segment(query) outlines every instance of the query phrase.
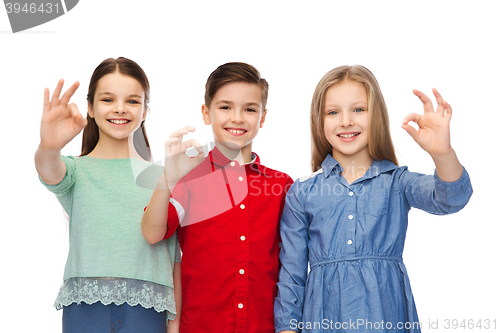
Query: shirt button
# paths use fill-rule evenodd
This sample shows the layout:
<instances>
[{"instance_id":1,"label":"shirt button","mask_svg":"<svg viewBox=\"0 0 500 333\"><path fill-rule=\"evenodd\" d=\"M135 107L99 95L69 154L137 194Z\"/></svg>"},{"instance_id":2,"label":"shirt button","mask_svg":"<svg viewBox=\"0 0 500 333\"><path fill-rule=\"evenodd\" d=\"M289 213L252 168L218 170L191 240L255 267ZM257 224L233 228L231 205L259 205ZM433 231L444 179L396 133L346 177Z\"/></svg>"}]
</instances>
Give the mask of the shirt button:
<instances>
[{"instance_id":1,"label":"shirt button","mask_svg":"<svg viewBox=\"0 0 500 333\"><path fill-rule=\"evenodd\" d=\"M244 209L245 207L244 203L243 205L242 203L240 206L241 209Z\"/></svg>"},{"instance_id":2,"label":"shirt button","mask_svg":"<svg viewBox=\"0 0 500 333\"><path fill-rule=\"evenodd\" d=\"M241 303L239 303L238 306L239 309L242 309L243 308L243 304Z\"/></svg>"},{"instance_id":3,"label":"shirt button","mask_svg":"<svg viewBox=\"0 0 500 333\"><path fill-rule=\"evenodd\" d=\"M349 245L351 245L353 243L352 240L348 240L347 243Z\"/></svg>"},{"instance_id":4,"label":"shirt button","mask_svg":"<svg viewBox=\"0 0 500 333\"><path fill-rule=\"evenodd\" d=\"M231 166L235 166L235 162L231 162L230 164Z\"/></svg>"},{"instance_id":5,"label":"shirt button","mask_svg":"<svg viewBox=\"0 0 500 333\"><path fill-rule=\"evenodd\" d=\"M241 241L245 241L246 237L244 236L242 236L240 237Z\"/></svg>"},{"instance_id":6,"label":"shirt button","mask_svg":"<svg viewBox=\"0 0 500 333\"><path fill-rule=\"evenodd\" d=\"M245 272L244 269L240 269L239 272L242 276Z\"/></svg>"},{"instance_id":7,"label":"shirt button","mask_svg":"<svg viewBox=\"0 0 500 333\"><path fill-rule=\"evenodd\" d=\"M243 177L241 175L238 179L241 181L243 181Z\"/></svg>"},{"instance_id":8,"label":"shirt button","mask_svg":"<svg viewBox=\"0 0 500 333\"><path fill-rule=\"evenodd\" d=\"M355 193L351 191L347 194L352 197L354 194Z\"/></svg>"},{"instance_id":9,"label":"shirt button","mask_svg":"<svg viewBox=\"0 0 500 333\"><path fill-rule=\"evenodd\" d=\"M350 220L354 219L353 218L353 215L349 215L348 218Z\"/></svg>"}]
</instances>

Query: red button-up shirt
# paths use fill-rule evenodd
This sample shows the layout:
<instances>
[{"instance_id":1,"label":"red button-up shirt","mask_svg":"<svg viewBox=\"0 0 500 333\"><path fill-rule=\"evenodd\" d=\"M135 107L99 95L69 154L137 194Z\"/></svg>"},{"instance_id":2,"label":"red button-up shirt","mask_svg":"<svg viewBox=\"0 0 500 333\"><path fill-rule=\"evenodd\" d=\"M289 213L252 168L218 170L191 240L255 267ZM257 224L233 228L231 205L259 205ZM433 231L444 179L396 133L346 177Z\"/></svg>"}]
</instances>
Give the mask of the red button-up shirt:
<instances>
[{"instance_id":1,"label":"red button-up shirt","mask_svg":"<svg viewBox=\"0 0 500 333\"><path fill-rule=\"evenodd\" d=\"M183 254L181 270L182 292L181 332L195 333L220 332L274 332L273 307L277 289L279 262L279 223L285 200L286 193L293 181L287 174L264 167L256 154L253 163L243 165L227 159L216 147L203 162L177 183L171 196L182 208L177 205L176 214L169 213L167 239L177 228L179 240ZM170 210L175 206L169 204Z\"/></svg>"}]
</instances>

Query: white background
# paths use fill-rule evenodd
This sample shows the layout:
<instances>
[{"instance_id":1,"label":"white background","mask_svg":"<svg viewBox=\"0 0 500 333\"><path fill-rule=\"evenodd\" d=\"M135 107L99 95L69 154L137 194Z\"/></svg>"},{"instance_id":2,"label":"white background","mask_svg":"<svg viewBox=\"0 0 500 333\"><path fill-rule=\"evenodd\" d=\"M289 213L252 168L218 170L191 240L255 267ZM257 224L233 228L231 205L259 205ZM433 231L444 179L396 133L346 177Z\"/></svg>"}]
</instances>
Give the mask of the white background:
<instances>
[{"instance_id":1,"label":"white background","mask_svg":"<svg viewBox=\"0 0 500 333\"><path fill-rule=\"evenodd\" d=\"M446 319L490 319L500 330L499 283L499 207L497 158L498 150L500 53L498 45L500 26L496 1L463 2L459 1L247 1L166 1L82 0L72 11L53 21L21 33L11 34L6 12L0 7L0 79L1 111L4 116L0 133L2 190L0 236L2 308L0 332L60 331L62 314L51 307L61 284L68 247L68 230L62 209L54 196L39 183L33 161L33 155L39 143L39 129L44 87L53 90L60 77L69 84L79 79L81 86L72 100L86 113L86 91L92 71L104 58L124 56L137 61L148 75L152 86L147 128L155 159L163 158L163 143L171 131L188 124L198 128L192 136L202 144L211 140L211 128L203 124L200 111L207 77L217 66L230 61L247 62L257 67L270 84L267 121L252 146L266 166L286 172L295 179L310 173L309 108L313 91L320 78L329 70L342 64L363 64L376 75L388 104L393 138L401 165L408 165L411 171L433 173L433 162L400 126L404 117L411 112L422 112L421 102L411 93L414 87L429 94L435 86L453 107L452 145L471 176L475 193L467 207L455 215L439 217L412 210L404 255L420 319L426 332L430 322L437 321L442 332ZM79 155L82 138L78 136L64 148L63 155Z\"/></svg>"}]
</instances>

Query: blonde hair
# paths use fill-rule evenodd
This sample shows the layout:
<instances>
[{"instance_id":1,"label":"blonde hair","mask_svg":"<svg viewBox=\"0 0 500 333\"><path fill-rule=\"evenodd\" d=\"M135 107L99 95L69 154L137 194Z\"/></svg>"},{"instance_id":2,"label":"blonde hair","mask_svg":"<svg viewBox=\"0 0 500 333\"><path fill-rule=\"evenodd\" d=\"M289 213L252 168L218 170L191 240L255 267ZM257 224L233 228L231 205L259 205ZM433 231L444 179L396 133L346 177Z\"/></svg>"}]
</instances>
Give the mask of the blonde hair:
<instances>
[{"instance_id":1,"label":"blonde hair","mask_svg":"<svg viewBox=\"0 0 500 333\"><path fill-rule=\"evenodd\" d=\"M373 73L365 67L360 65L352 66L341 66L334 69L325 74L318 84L313 95L310 117L311 123L312 146L311 163L313 172L320 169L322 163L328 154L332 154L332 147L325 136L324 129L324 120L325 116L324 109L326 92L331 87L336 84L348 81L361 83L365 88L368 100L369 128L368 139L368 147L370 156L375 160L380 160L387 159L398 165L394 147L390 134L389 121L387 109L380 87Z\"/></svg>"}]
</instances>

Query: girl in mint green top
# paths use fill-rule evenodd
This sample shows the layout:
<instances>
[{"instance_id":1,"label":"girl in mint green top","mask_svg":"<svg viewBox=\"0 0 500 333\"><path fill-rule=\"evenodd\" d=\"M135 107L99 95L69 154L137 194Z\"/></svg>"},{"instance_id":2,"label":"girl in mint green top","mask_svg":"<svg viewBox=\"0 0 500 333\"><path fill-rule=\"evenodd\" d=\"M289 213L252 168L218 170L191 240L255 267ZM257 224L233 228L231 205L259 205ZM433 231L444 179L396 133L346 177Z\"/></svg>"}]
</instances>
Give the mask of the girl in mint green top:
<instances>
[{"instance_id":1,"label":"girl in mint green top","mask_svg":"<svg viewBox=\"0 0 500 333\"><path fill-rule=\"evenodd\" d=\"M55 305L57 309L63 309L63 332L108 332L120 326L128 332L166 332L165 320L174 320L176 311L173 287L173 263L179 261L178 246L176 236L151 246L141 234L141 221L143 210L150 198L157 181L163 171L162 167L151 166L149 145L144 125L149 99L149 82L143 70L134 62L125 58L103 60L94 72L89 85L87 119L83 118L75 104L68 104L79 84L75 83L60 97L63 83L60 79L51 100L47 88L44 94L44 107L41 125L41 141L35 156L35 165L43 184L56 195L69 217L69 235L70 247L64 275L64 282L59 292ZM61 149L83 129L82 153L80 157L65 157L60 154ZM177 321L173 321L169 327L169 332L175 332ZM137 176L148 167L147 172ZM106 322L102 318L111 318Z\"/></svg>"}]
</instances>

